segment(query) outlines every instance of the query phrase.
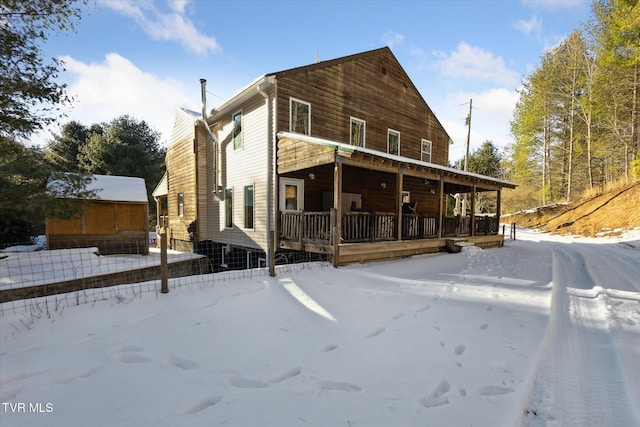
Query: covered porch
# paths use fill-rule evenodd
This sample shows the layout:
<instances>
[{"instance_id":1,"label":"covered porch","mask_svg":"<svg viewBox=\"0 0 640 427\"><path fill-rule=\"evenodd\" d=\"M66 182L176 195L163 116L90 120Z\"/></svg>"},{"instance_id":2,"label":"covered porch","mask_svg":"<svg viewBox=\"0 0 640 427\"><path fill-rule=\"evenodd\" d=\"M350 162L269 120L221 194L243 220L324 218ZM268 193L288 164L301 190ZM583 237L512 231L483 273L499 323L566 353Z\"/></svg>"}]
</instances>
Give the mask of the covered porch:
<instances>
[{"instance_id":1,"label":"covered porch","mask_svg":"<svg viewBox=\"0 0 640 427\"><path fill-rule=\"evenodd\" d=\"M329 254L333 260L334 265L414 255L445 250L449 239L465 240L484 247L502 245L503 236L499 232L500 192L503 187L516 187L512 183L429 163L308 136L279 132L277 164L279 183L279 201L277 243L278 248ZM468 194L469 209L467 213L454 211L452 194ZM479 200L488 213L470 214L480 210Z\"/></svg>"}]
</instances>

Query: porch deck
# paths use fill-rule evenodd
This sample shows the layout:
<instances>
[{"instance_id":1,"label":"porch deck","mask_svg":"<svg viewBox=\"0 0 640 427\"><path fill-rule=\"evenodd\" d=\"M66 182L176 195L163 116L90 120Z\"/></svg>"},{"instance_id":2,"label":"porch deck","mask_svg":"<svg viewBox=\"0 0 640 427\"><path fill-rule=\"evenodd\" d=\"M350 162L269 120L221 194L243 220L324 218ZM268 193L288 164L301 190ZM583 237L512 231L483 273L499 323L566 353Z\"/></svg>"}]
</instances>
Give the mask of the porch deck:
<instances>
[{"instance_id":1,"label":"porch deck","mask_svg":"<svg viewBox=\"0 0 640 427\"><path fill-rule=\"evenodd\" d=\"M498 233L498 217L492 216L443 217L441 222L442 232L438 230L440 222L438 217L409 214L402 214L402 233L398 239L397 214L385 212L348 212L342 215L340 236L336 242L336 218L335 209L328 212L285 211L280 213L279 247L284 248L333 255L335 265L409 256L446 250L446 241L452 238L462 239L481 247L502 246L503 236Z\"/></svg>"}]
</instances>

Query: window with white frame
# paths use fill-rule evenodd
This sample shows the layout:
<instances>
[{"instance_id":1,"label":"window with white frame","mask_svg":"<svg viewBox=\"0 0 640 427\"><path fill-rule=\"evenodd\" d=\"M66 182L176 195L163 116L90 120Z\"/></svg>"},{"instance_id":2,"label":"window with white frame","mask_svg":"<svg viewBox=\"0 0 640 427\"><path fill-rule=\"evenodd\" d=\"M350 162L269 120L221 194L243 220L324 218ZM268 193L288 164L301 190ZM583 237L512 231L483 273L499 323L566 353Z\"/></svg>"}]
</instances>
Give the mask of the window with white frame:
<instances>
[{"instance_id":1,"label":"window with white frame","mask_svg":"<svg viewBox=\"0 0 640 427\"><path fill-rule=\"evenodd\" d=\"M421 143L421 160L427 162L431 162L432 152L432 142L428 140L422 138Z\"/></svg>"},{"instance_id":2,"label":"window with white frame","mask_svg":"<svg viewBox=\"0 0 640 427\"><path fill-rule=\"evenodd\" d=\"M388 128L388 154L400 155L400 132Z\"/></svg>"},{"instance_id":3,"label":"window with white frame","mask_svg":"<svg viewBox=\"0 0 640 427\"><path fill-rule=\"evenodd\" d=\"M307 135L310 135L311 107L309 103L296 99L292 98L290 100L290 131Z\"/></svg>"},{"instance_id":4,"label":"window with white frame","mask_svg":"<svg viewBox=\"0 0 640 427\"><path fill-rule=\"evenodd\" d=\"M177 196L177 208L178 216L180 217L184 216L184 194L182 193L178 193Z\"/></svg>"},{"instance_id":5,"label":"window with white frame","mask_svg":"<svg viewBox=\"0 0 640 427\"><path fill-rule=\"evenodd\" d=\"M233 189L228 187L225 191L225 228L233 228Z\"/></svg>"},{"instance_id":6,"label":"window with white frame","mask_svg":"<svg viewBox=\"0 0 640 427\"><path fill-rule=\"evenodd\" d=\"M234 150L242 149L243 145L242 121L242 110L232 115L232 126L233 124L232 134L233 144Z\"/></svg>"},{"instance_id":7,"label":"window with white frame","mask_svg":"<svg viewBox=\"0 0 640 427\"><path fill-rule=\"evenodd\" d=\"M366 123L365 121L351 116L350 121L350 144L356 146L361 147L365 147Z\"/></svg>"},{"instance_id":8,"label":"window with white frame","mask_svg":"<svg viewBox=\"0 0 640 427\"><path fill-rule=\"evenodd\" d=\"M250 229L254 228L254 185L249 185L244 187L244 228Z\"/></svg>"}]
</instances>

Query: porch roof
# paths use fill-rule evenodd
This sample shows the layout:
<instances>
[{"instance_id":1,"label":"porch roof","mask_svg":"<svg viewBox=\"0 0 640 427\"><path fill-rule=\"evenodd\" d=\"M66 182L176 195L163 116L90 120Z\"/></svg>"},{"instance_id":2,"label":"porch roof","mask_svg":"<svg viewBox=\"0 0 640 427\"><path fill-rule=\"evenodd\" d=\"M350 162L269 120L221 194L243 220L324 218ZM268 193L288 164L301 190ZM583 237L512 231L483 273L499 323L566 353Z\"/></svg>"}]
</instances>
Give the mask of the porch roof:
<instances>
[{"instance_id":1,"label":"porch roof","mask_svg":"<svg viewBox=\"0 0 640 427\"><path fill-rule=\"evenodd\" d=\"M335 150L336 155L344 155L350 157L354 154L359 154L382 160L388 160L401 165L423 169L433 174L445 177L445 181L449 178L469 184L476 183L483 183L498 187L514 188L518 185L512 182L479 174L419 160L369 149L323 138L315 137L297 133L280 131L277 133L278 139L286 139L304 142L315 145L329 147Z\"/></svg>"}]
</instances>

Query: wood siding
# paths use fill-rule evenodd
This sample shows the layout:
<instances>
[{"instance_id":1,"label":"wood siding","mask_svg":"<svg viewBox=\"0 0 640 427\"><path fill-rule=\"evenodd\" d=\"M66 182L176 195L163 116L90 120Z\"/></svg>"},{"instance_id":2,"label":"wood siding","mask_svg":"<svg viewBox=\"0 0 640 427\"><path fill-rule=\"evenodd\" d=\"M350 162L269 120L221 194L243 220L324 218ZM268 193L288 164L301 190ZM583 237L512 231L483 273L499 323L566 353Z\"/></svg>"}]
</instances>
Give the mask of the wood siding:
<instances>
[{"instance_id":1,"label":"wood siding","mask_svg":"<svg viewBox=\"0 0 640 427\"><path fill-rule=\"evenodd\" d=\"M421 160L421 139L432 140L432 163L448 165L449 137L444 129L393 55L386 47L350 57L277 73L277 130L289 131L289 108L290 96L311 104L311 135L341 142L349 143L351 116L366 121L365 147L387 153L387 132L389 128L400 132L400 156Z\"/></svg>"},{"instance_id":2,"label":"wood siding","mask_svg":"<svg viewBox=\"0 0 640 427\"><path fill-rule=\"evenodd\" d=\"M170 235L172 239L190 241L189 230L190 225L196 222L197 217L196 194L196 157L194 151L195 126L196 118L180 109L176 116L170 144L167 150L166 163L168 178L168 193L167 198ZM183 194L184 210L182 217L178 215L178 194Z\"/></svg>"}]
</instances>

